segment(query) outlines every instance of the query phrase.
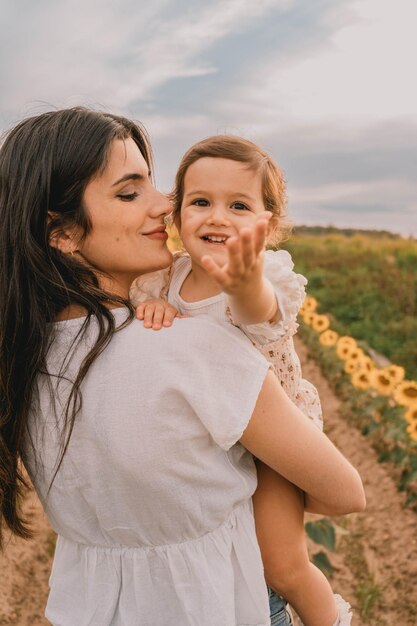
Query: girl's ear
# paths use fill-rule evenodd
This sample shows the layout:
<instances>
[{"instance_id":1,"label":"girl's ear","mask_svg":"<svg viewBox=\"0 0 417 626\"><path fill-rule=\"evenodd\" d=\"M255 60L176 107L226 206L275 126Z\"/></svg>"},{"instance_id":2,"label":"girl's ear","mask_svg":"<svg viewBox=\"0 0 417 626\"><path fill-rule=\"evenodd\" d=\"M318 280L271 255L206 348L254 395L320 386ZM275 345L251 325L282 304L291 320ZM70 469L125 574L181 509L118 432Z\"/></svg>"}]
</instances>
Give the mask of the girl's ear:
<instances>
[{"instance_id":1,"label":"girl's ear","mask_svg":"<svg viewBox=\"0 0 417 626\"><path fill-rule=\"evenodd\" d=\"M268 223L267 232L267 243L273 243L274 241L274 235L277 233L279 221L279 218L273 214Z\"/></svg>"},{"instance_id":2,"label":"girl's ear","mask_svg":"<svg viewBox=\"0 0 417 626\"><path fill-rule=\"evenodd\" d=\"M54 228L53 225L49 237L49 245L65 254L73 254L77 249L77 242L78 240L75 233L75 228L69 229L63 229L59 227ZM49 223L53 222L55 218L54 214L48 211L48 219Z\"/></svg>"}]
</instances>

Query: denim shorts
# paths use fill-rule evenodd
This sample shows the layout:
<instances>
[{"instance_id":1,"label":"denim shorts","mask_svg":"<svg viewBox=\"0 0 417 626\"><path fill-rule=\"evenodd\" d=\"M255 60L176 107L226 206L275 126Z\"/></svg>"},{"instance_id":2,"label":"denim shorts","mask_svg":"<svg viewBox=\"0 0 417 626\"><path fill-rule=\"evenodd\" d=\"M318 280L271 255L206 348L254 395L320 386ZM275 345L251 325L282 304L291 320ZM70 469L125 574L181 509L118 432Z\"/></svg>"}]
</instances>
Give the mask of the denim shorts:
<instances>
[{"instance_id":1,"label":"denim shorts","mask_svg":"<svg viewBox=\"0 0 417 626\"><path fill-rule=\"evenodd\" d=\"M270 610L271 626L293 626L293 621L290 613L288 609L286 601L280 596L276 594L273 590L268 587Z\"/></svg>"}]
</instances>

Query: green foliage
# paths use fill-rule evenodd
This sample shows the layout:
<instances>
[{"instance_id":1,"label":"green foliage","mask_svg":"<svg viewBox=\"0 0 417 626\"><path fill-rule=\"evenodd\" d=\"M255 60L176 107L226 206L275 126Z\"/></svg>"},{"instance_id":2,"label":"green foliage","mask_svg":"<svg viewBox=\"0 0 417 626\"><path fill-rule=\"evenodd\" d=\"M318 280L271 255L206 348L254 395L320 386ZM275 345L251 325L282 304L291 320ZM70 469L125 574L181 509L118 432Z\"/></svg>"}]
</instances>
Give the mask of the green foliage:
<instances>
[{"instance_id":1,"label":"green foliage","mask_svg":"<svg viewBox=\"0 0 417 626\"><path fill-rule=\"evenodd\" d=\"M336 536L334 527L328 518L323 518L313 522L307 522L305 525L305 529L309 537L316 543L324 546L331 551L335 551L336 547Z\"/></svg>"},{"instance_id":2,"label":"green foliage","mask_svg":"<svg viewBox=\"0 0 417 626\"><path fill-rule=\"evenodd\" d=\"M292 254L296 270L309 279L308 294L317 298L320 304L320 311L328 313L335 320L332 326L337 332L354 336L357 340L365 342L378 352L384 355L394 363L405 367L408 379L417 379L417 350L416 346L417 328L417 240L405 239L382 232L361 231L298 227L292 240L285 242L282 246Z\"/></svg>"},{"instance_id":3,"label":"green foliage","mask_svg":"<svg viewBox=\"0 0 417 626\"><path fill-rule=\"evenodd\" d=\"M322 518L313 522L307 522L305 525L305 529L308 536L316 543L323 546L331 551L336 551L336 535L334 527L331 521L326 518ZM333 573L334 569L328 557L324 552L320 551L312 556L312 561L326 576L331 577Z\"/></svg>"},{"instance_id":4,"label":"green foliage","mask_svg":"<svg viewBox=\"0 0 417 626\"><path fill-rule=\"evenodd\" d=\"M399 490L405 492L407 497L406 505L417 511L417 442L412 441L408 436L406 430L406 422L403 417L404 409L392 402L390 398L382 396L371 390L363 391L356 389L352 386L350 378L343 370L343 361L338 358L334 347L323 346L319 341L319 334L301 322L299 330L300 337L306 345L312 357L317 361L326 377L341 400L341 412L343 417L361 430L362 434L368 437L371 444L378 454L378 460L382 463L386 463L397 483Z\"/></svg>"},{"instance_id":5,"label":"green foliage","mask_svg":"<svg viewBox=\"0 0 417 626\"><path fill-rule=\"evenodd\" d=\"M374 606L379 599L381 595L381 591L377 584L372 580L370 581L366 581L360 585L358 585L355 591L355 595L359 603L361 616L366 622L373 612Z\"/></svg>"},{"instance_id":6,"label":"green foliage","mask_svg":"<svg viewBox=\"0 0 417 626\"><path fill-rule=\"evenodd\" d=\"M318 567L326 576L331 577L334 571L334 569L326 554L324 552L320 552L312 556L312 561L316 567Z\"/></svg>"}]
</instances>

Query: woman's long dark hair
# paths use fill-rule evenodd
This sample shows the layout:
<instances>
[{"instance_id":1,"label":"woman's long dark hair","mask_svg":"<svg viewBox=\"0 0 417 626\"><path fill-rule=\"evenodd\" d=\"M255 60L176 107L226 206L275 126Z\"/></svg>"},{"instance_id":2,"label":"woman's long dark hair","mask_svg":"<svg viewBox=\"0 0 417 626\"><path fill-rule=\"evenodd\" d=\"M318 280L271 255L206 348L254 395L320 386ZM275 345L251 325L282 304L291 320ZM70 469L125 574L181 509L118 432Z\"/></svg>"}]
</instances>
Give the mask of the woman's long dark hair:
<instances>
[{"instance_id":1,"label":"woman's long dark hair","mask_svg":"<svg viewBox=\"0 0 417 626\"><path fill-rule=\"evenodd\" d=\"M83 193L88 182L106 166L111 141L132 137L150 167L152 159L150 147L144 128L127 119L78 107L43 114L24 120L8 133L0 149L0 549L4 522L17 536L30 537L30 530L20 511L20 502L27 486L21 464L28 433L27 426L37 375L46 370L46 354L52 338L52 324L58 313L70 305L80 305L87 313L84 331L93 315L98 320L99 330L97 341L85 359L74 383L66 411L63 444L57 471L67 448L80 402L80 385L90 365L108 343L115 330L114 319L108 308L109 303L129 305L125 300L100 289L97 274L73 256L61 252L49 244L51 234L75 226L85 235L91 230L91 224L83 206Z\"/></svg>"}]
</instances>

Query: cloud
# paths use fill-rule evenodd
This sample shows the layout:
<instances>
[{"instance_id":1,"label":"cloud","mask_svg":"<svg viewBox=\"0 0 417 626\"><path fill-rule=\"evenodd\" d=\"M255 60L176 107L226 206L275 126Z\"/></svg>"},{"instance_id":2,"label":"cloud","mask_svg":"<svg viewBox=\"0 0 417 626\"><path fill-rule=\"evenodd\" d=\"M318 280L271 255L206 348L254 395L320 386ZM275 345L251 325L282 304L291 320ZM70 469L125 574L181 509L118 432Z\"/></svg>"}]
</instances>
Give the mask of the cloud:
<instances>
[{"instance_id":1,"label":"cloud","mask_svg":"<svg viewBox=\"0 0 417 626\"><path fill-rule=\"evenodd\" d=\"M127 111L138 102L148 100L154 91L166 82L174 79L209 75L218 69L204 60L203 53L221 39L240 31L278 6L287 7L293 0L257 0L256 4L248 0L219 0L209 3L192 3L182 12L175 9L176 3L163 0L153 3L138 3L131 0L122 0L116 4L102 3L96 0L85 3L60 0L54 3L44 2L27 5L23 20L18 12L18 6L9 7L5 16L0 54L0 72L3 96L3 109L9 113L15 110L22 112L38 100L64 107L75 102L104 103L107 107Z\"/></svg>"},{"instance_id":2,"label":"cloud","mask_svg":"<svg viewBox=\"0 0 417 626\"><path fill-rule=\"evenodd\" d=\"M290 125L326 122L350 126L403 117L416 120L417 114L417 90L411 77L413 60L417 57L417 42L414 25L414 0L402 0L399 4L378 0L361 0L348 3L349 12L346 16L346 7L339 5L323 14L323 19L331 29L322 45L303 46L300 38L298 52L270 59L250 71L246 79L251 89L242 88L239 93L245 105L247 117L255 118L257 111L262 110L263 126L270 129L283 124Z\"/></svg>"},{"instance_id":3,"label":"cloud","mask_svg":"<svg viewBox=\"0 0 417 626\"><path fill-rule=\"evenodd\" d=\"M264 146L285 170L297 220L352 220L391 220L391 228L417 232L413 165L417 158L417 97L411 64L417 55L417 40L414 36L413 0L400 0L396 4L383 0L251 0L157 0L149 4L126 0L104 4L99 0L65 0L10 3L2 0L2 36L0 40L0 83L2 87L0 129L8 127L22 117L56 107L86 104L141 119L149 130L155 149L158 179L163 189L170 189L177 164L186 148L202 137L221 132L241 134Z\"/></svg>"},{"instance_id":4,"label":"cloud","mask_svg":"<svg viewBox=\"0 0 417 626\"><path fill-rule=\"evenodd\" d=\"M331 183L324 185L296 187L290 187L289 194L289 215L296 223L311 224L337 225L343 227L378 229L385 229L407 236L417 236L417 182L410 182L406 183L402 180L388 179L384 181L372 182L365 182L350 181L343 183Z\"/></svg>"}]
</instances>

